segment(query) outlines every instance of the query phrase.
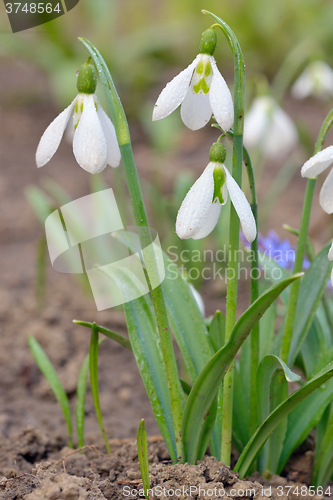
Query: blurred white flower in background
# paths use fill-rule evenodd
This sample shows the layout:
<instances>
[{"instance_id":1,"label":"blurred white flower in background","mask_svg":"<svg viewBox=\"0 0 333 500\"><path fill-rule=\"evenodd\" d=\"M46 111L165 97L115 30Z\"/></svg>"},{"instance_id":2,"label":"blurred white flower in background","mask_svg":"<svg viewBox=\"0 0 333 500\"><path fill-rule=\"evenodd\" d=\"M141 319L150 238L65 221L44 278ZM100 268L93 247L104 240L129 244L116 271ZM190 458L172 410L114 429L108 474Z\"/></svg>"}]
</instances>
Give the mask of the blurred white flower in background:
<instances>
[{"instance_id":1,"label":"blurred white flower in background","mask_svg":"<svg viewBox=\"0 0 333 500\"><path fill-rule=\"evenodd\" d=\"M244 145L248 148L259 148L264 156L268 159L272 159L287 156L298 143L298 133L296 127L291 119L277 103L273 97L269 96L262 96L255 98L249 111L245 114L244 129Z\"/></svg>"},{"instance_id":2,"label":"blurred white flower in background","mask_svg":"<svg viewBox=\"0 0 333 500\"><path fill-rule=\"evenodd\" d=\"M315 177L321 173L333 163L333 146L329 146L312 157L302 166L301 173L302 177L311 178ZM333 170L332 168L324 182L321 189L320 194L320 204L324 211L329 214L333 214Z\"/></svg>"},{"instance_id":3,"label":"blurred white flower in background","mask_svg":"<svg viewBox=\"0 0 333 500\"><path fill-rule=\"evenodd\" d=\"M312 61L294 83L291 89L291 95L297 99L304 99L312 95L313 96L323 99L329 98L333 96L333 71L328 64L323 61Z\"/></svg>"}]
</instances>

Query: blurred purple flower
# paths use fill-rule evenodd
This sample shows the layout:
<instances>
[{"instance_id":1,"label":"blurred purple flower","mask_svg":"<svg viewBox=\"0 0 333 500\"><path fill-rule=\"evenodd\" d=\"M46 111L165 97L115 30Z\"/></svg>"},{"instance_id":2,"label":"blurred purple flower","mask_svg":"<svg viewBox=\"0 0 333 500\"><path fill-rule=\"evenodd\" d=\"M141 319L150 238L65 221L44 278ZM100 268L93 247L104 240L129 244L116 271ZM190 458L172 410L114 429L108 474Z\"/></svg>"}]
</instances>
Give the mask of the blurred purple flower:
<instances>
[{"instance_id":1,"label":"blurred purple flower","mask_svg":"<svg viewBox=\"0 0 333 500\"><path fill-rule=\"evenodd\" d=\"M268 257L275 260L280 266L287 269L292 271L294 264L296 252L296 248L286 239L282 239L274 230L270 230L266 237L259 233L258 234L258 247L260 252L264 254ZM303 269L308 269L310 266L310 261L306 256L303 263ZM240 237L242 242L248 247L248 243L243 234L240 232Z\"/></svg>"}]
</instances>

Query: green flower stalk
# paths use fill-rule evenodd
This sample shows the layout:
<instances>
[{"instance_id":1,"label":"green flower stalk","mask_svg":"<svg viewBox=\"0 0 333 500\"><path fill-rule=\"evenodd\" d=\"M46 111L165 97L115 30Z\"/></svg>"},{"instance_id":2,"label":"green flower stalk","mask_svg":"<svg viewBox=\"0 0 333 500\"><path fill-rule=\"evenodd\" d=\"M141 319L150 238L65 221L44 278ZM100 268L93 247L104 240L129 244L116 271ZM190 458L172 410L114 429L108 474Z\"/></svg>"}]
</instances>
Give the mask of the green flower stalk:
<instances>
[{"instance_id":1,"label":"green flower stalk","mask_svg":"<svg viewBox=\"0 0 333 500\"><path fill-rule=\"evenodd\" d=\"M243 55L238 41L234 33L226 23L213 14L207 11L203 11L216 21L216 26L220 28L224 33L232 51L234 58L234 69L235 73L234 82L234 110L233 163L232 176L239 186L241 186L242 174L243 144L244 116L245 74L245 65ZM226 314L225 341L228 342L231 332L236 321L237 297L238 265L239 233L239 220L235 208L231 205L230 220L229 239L230 259L228 265L227 295ZM233 365L231 365L224 379L223 392L223 413L222 428L221 459L226 465L230 465L231 455L232 431L233 389Z\"/></svg>"},{"instance_id":2,"label":"green flower stalk","mask_svg":"<svg viewBox=\"0 0 333 500\"><path fill-rule=\"evenodd\" d=\"M136 225L142 229L139 233L142 248L149 247L152 243L148 220L133 154L127 120L121 103L113 82L112 78L103 58L94 46L87 40L80 38L81 42L90 54L98 71L114 125L121 153L129 192L132 204ZM183 393L180 385L177 368L163 295L161 285L153 289L150 288L165 365L172 408L177 447L177 456L182 456L181 423L183 407ZM155 276L158 282L158 271L153 252L146 260L148 275Z\"/></svg>"}]
</instances>

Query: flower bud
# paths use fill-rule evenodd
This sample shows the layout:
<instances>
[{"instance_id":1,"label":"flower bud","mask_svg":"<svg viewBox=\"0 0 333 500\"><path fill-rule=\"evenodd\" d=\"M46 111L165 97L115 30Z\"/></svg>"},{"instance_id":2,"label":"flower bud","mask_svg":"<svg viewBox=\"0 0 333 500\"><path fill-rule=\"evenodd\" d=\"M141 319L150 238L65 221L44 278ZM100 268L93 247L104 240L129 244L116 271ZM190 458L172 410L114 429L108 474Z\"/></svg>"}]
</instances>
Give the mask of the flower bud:
<instances>
[{"instance_id":1,"label":"flower bud","mask_svg":"<svg viewBox=\"0 0 333 500\"><path fill-rule=\"evenodd\" d=\"M219 163L223 164L225 160L226 154L226 149L224 145L218 142L215 142L211 147L209 154L209 158L211 162Z\"/></svg>"},{"instance_id":2,"label":"flower bud","mask_svg":"<svg viewBox=\"0 0 333 500\"><path fill-rule=\"evenodd\" d=\"M204 54L213 55L214 52L216 47L217 40L217 36L215 30L211 28L209 28L203 32L199 47L200 54Z\"/></svg>"},{"instance_id":3,"label":"flower bud","mask_svg":"<svg viewBox=\"0 0 333 500\"><path fill-rule=\"evenodd\" d=\"M88 94L94 94L96 89L97 83L97 75L96 70L94 65L88 62L81 66L78 76L77 81L77 88L79 93Z\"/></svg>"}]
</instances>

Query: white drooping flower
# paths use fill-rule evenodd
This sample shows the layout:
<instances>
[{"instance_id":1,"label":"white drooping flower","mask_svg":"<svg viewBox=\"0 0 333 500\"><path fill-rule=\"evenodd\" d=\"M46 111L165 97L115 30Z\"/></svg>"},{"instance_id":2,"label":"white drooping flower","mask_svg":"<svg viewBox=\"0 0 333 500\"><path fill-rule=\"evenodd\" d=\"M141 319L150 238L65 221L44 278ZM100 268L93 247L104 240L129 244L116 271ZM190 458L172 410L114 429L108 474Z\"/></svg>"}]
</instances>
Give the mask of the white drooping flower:
<instances>
[{"instance_id":1,"label":"white drooping flower","mask_svg":"<svg viewBox=\"0 0 333 500\"><path fill-rule=\"evenodd\" d=\"M310 178L315 177L321 173L333 163L333 146L329 146L312 157L302 166L301 173L302 177ZM325 180L321 189L320 194L320 204L324 211L329 214L333 213L333 169L332 169Z\"/></svg>"},{"instance_id":2,"label":"white drooping flower","mask_svg":"<svg viewBox=\"0 0 333 500\"><path fill-rule=\"evenodd\" d=\"M251 243L256 238L256 226L253 214L250 206L243 192L228 170L223 163L224 159L216 161L218 159L210 153L210 162L207 166L202 174L190 189L182 203L177 216L176 223L176 233L182 239L189 239L187 238L199 239L203 238L210 234L217 224L220 214L222 205L225 205L229 194L232 203L240 220L243 232L247 240Z\"/></svg>"},{"instance_id":3,"label":"white drooping flower","mask_svg":"<svg viewBox=\"0 0 333 500\"><path fill-rule=\"evenodd\" d=\"M181 117L185 125L192 130L196 130L205 126L209 121L213 113L215 119L225 132L229 130L233 123L234 117L234 111L232 98L228 87L224 79L218 70L215 59L213 55L216 45L216 35L213 29L204 31L200 46L200 52L191 64L168 83L159 96L155 105L153 113L153 121L164 118L173 112L177 107L181 105Z\"/></svg>"},{"instance_id":4,"label":"white drooping flower","mask_svg":"<svg viewBox=\"0 0 333 500\"><path fill-rule=\"evenodd\" d=\"M87 81L87 72L89 78L93 78L92 75L95 70L91 70L91 64L86 64L81 67L78 79L78 86L79 92L71 104L55 118L42 135L36 153L36 161L37 167L42 167L51 159L57 150L70 119L73 118L73 127L74 131L73 140L73 151L77 162L83 169L93 174L101 172L105 168L107 164L113 167L117 167L120 163L121 155L116 136L115 129L110 119L102 108L94 92L96 87L96 81ZM81 70L86 78L84 82L80 76Z\"/></svg>"},{"instance_id":5,"label":"white drooping flower","mask_svg":"<svg viewBox=\"0 0 333 500\"><path fill-rule=\"evenodd\" d=\"M323 61L318 60L310 63L294 83L291 89L291 95L297 99L304 99L312 95L322 99L326 99L333 96L333 70Z\"/></svg>"},{"instance_id":6,"label":"white drooping flower","mask_svg":"<svg viewBox=\"0 0 333 500\"><path fill-rule=\"evenodd\" d=\"M297 145L298 139L298 132L292 120L282 109L272 96L263 96L255 98L249 111L245 116L244 127L244 145L249 148L260 148L264 156L269 159L273 159L279 157L287 156L293 148Z\"/></svg>"}]
</instances>

